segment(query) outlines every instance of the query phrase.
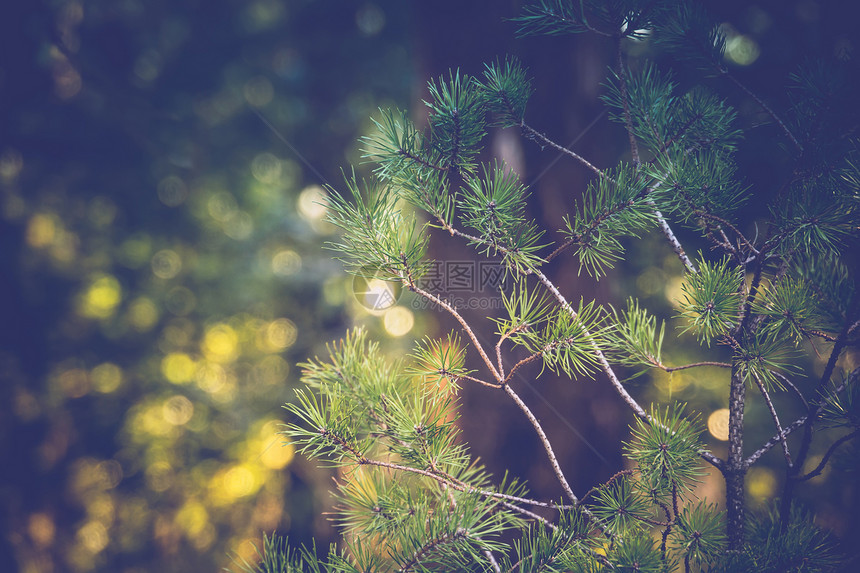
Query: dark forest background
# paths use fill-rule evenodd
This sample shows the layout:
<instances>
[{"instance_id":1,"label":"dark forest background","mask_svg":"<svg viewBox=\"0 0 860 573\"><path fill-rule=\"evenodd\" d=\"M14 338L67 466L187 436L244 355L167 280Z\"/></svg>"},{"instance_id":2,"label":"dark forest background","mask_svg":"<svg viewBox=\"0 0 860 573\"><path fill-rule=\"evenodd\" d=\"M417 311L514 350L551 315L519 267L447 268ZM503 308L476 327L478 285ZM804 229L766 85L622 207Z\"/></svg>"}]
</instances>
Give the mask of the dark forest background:
<instances>
[{"instance_id":1,"label":"dark forest background","mask_svg":"<svg viewBox=\"0 0 860 573\"><path fill-rule=\"evenodd\" d=\"M275 435L300 376L299 364L353 325L364 325L393 356L408 351L414 339L452 328L439 314L412 308L407 298L383 312L370 312L354 297L354 283L321 247L335 232L324 220L326 187L342 188L341 168L369 175L357 138L370 132L378 106L406 108L420 121L426 80L455 70L480 76L484 62L515 54L532 71L535 93L526 112L529 123L605 168L626 154L622 127L610 123L598 98L613 46L592 36L517 39L510 19L518 14L521 1L436 2L267 0L47 0L7 3L0 9L0 571L214 571L230 564L230 554L250 557L263 532L276 530L297 543L335 541L337 532L322 513L330 506L330 474L303 460ZM786 76L808 57L837 60L857 77L858 46L852 1L708 2L729 34L728 57L738 76L777 108L787 105ZM544 422L573 481L584 491L622 468L620 445L630 416L604 385L590 381L562 382L545 373L524 395ZM497 475L507 469L527 479L538 498L561 495L529 427L515 409L494 394L470 388L463 396L462 426L474 450ZM574 260L554 262L549 274L569 293L616 303L632 292L671 320L681 269L668 248L650 239L629 243L630 258L599 285L579 274ZM523 139L513 129L488 133L488 150L507 159L533 191L532 216L554 229L590 178L581 166ZM712 425L709 446L722 453L719 422L728 392L718 373L636 379L636 392L648 399L689 401ZM770 189L786 159L772 150L776 131L744 95L716 82L712 85L736 106L745 129L743 175L759 189ZM812 480L805 492L820 521L844 537L860 529L857 475L834 470ZM748 493L755 504L776 492L782 476L764 466L749 473ZM432 244L435 258L469 262L474 255L462 245L439 236ZM750 404L751 441L772 434L761 405ZM683 341L672 358L695 358L696 346ZM707 479L701 490L718 501L722 493ZM628 47L631 60L651 47L645 42ZM494 311L479 308L468 315L478 322Z\"/></svg>"}]
</instances>

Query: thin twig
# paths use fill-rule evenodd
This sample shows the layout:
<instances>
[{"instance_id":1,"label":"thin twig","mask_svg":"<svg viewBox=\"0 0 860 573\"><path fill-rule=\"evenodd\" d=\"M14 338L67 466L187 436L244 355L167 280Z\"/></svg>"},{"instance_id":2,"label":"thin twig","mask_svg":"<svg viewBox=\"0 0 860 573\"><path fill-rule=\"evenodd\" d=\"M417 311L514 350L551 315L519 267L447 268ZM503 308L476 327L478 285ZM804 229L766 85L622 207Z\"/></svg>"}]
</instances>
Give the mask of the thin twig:
<instances>
[{"instance_id":1,"label":"thin twig","mask_svg":"<svg viewBox=\"0 0 860 573\"><path fill-rule=\"evenodd\" d=\"M757 373L753 372L753 377L765 401L776 427L777 435L781 436L781 442L786 462L789 468L793 466L791 457L786 438L783 433L783 430L779 418L769 394Z\"/></svg>"},{"instance_id":2,"label":"thin twig","mask_svg":"<svg viewBox=\"0 0 860 573\"><path fill-rule=\"evenodd\" d=\"M520 122L520 127L529 139L538 140L546 145L566 154L575 159L592 171L599 177L605 177L602 171L591 163L586 159L575 152L551 140L543 134L527 124L523 121Z\"/></svg>"},{"instance_id":3,"label":"thin twig","mask_svg":"<svg viewBox=\"0 0 860 573\"><path fill-rule=\"evenodd\" d=\"M482 552L489 561L495 573L501 573L501 569L498 563L490 550L486 549Z\"/></svg>"},{"instance_id":4,"label":"thin twig","mask_svg":"<svg viewBox=\"0 0 860 573\"><path fill-rule=\"evenodd\" d=\"M805 475L797 477L797 481L805 481L813 478L821 474L823 470L830 458L841 445L849 440L854 438L860 435L860 428L851 433L843 436L835 441L826 452L818 466Z\"/></svg>"},{"instance_id":5,"label":"thin twig","mask_svg":"<svg viewBox=\"0 0 860 573\"><path fill-rule=\"evenodd\" d=\"M671 372L683 370L698 367L703 367L707 366L731 369L732 365L729 363L706 361L672 367L668 367L658 363L656 366L666 372Z\"/></svg>"},{"instance_id":6,"label":"thin twig","mask_svg":"<svg viewBox=\"0 0 860 573\"><path fill-rule=\"evenodd\" d=\"M458 376L459 379L463 379L467 380L489 387L497 389L501 388L501 384L499 384L488 382L470 375L463 374Z\"/></svg>"},{"instance_id":7,"label":"thin twig","mask_svg":"<svg viewBox=\"0 0 860 573\"><path fill-rule=\"evenodd\" d=\"M809 415L804 415L785 428L782 433L771 437L771 438L744 461L744 467L748 467L755 463L759 458L779 443L782 438L787 436L805 424ZM860 378L860 366L849 374L847 383L842 383L834 390L833 394L838 395L851 383L857 383L857 378ZM824 411L827 401L823 400L815 409L813 413L817 416Z\"/></svg>"},{"instance_id":8,"label":"thin twig","mask_svg":"<svg viewBox=\"0 0 860 573\"><path fill-rule=\"evenodd\" d=\"M748 95L775 121L799 152L803 153L803 146L791 132L781 118L761 99L734 76L726 70L721 70L723 74Z\"/></svg>"},{"instance_id":9,"label":"thin twig","mask_svg":"<svg viewBox=\"0 0 860 573\"><path fill-rule=\"evenodd\" d=\"M542 357L544 353L540 352L537 352L519 361L515 364L507 375L502 384L508 384L511 380L515 372L520 368Z\"/></svg>"},{"instance_id":10,"label":"thin twig","mask_svg":"<svg viewBox=\"0 0 860 573\"><path fill-rule=\"evenodd\" d=\"M729 221L719 216L702 211L698 211L694 214L699 217L715 221L728 228L737 235L738 239L744 244L751 253L758 255L759 252L740 230L739 230ZM726 242L728 242L728 238L722 230L721 228L720 230Z\"/></svg>"},{"instance_id":11,"label":"thin twig","mask_svg":"<svg viewBox=\"0 0 860 573\"><path fill-rule=\"evenodd\" d=\"M569 499L576 505L579 505L579 499L571 488L563 472L560 467L552 447L540 423L528 407L509 385L505 385L504 390L526 416L536 431L549 459L556 476ZM590 516L590 512L583 507L583 511Z\"/></svg>"},{"instance_id":12,"label":"thin twig","mask_svg":"<svg viewBox=\"0 0 860 573\"><path fill-rule=\"evenodd\" d=\"M784 375L776 371L770 371L775 375L798 396L803 403L807 412L809 409L809 404L805 397L802 393L793 382Z\"/></svg>"},{"instance_id":13,"label":"thin twig","mask_svg":"<svg viewBox=\"0 0 860 573\"><path fill-rule=\"evenodd\" d=\"M649 205L654 206L654 214L657 219L663 233L669 242L673 250L688 270L694 274L697 270L692 262L689 258L680 242L677 238L660 211L656 208L656 204L652 201L648 201Z\"/></svg>"},{"instance_id":14,"label":"thin twig","mask_svg":"<svg viewBox=\"0 0 860 573\"><path fill-rule=\"evenodd\" d=\"M619 37L617 42L616 61L621 97L625 120L625 124L634 165L638 171L640 163L640 159L638 147L634 133L631 113L630 113L628 89L623 62L623 54L622 49L623 37Z\"/></svg>"}]
</instances>

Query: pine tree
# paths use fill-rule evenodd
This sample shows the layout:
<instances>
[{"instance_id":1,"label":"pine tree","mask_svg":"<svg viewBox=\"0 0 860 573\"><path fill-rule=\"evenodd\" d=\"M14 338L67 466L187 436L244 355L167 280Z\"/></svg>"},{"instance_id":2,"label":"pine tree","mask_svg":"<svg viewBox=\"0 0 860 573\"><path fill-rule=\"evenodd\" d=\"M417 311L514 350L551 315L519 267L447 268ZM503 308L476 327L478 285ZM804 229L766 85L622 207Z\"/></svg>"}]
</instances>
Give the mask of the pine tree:
<instances>
[{"instance_id":1,"label":"pine tree","mask_svg":"<svg viewBox=\"0 0 860 573\"><path fill-rule=\"evenodd\" d=\"M391 363L361 329L330 345L329 358L309 360L284 433L308 457L341 468L336 519L345 534L345 546L319 561L314 550L291 551L279 539L266 539L260 565L244 564L247 571L831 571L842 559L835 540L794 503L795 489L821 472L839 448L860 434L860 372L838 359L860 342L860 313L850 254L857 247L860 174L855 139L825 135L841 93L838 71L810 63L792 76L792 107L779 114L741 83L723 63L726 40L719 26L694 2L539 0L528 5L517 20L520 35L594 33L614 39L618 62L608 74L604 99L612 118L627 129L631 160L605 170L551 141L525 121L531 86L527 71L513 59L488 64L480 77L455 72L429 82L429 128L421 131L402 110L381 110L375 134L363 140L366 157L376 164L374 181L346 178L346 193L332 196L329 219L344 232L331 247L353 273L372 268L382 280L395 281L457 320L460 332L420 342L411 356ZM539 421L511 385L515 372L532 363L571 378L586 376L610 385L636 416L623 450L633 464L584 496L569 482ZM674 339L655 315L632 297L620 309L570 297L544 274L544 265L559 256L576 256L582 270L599 280L624 254L625 239L661 232L684 269L680 317L705 351L717 344L731 349L731 361L665 365L662 347ZM456 412L459 388L474 384L505 393L533 426L566 498L535 500L519 479L493 477L474 460L459 434ZM483 139L490 125L521 130L523 136L563 150L595 175L580 203L567 214L559 245L527 214L529 191L502 162L479 162ZM506 316L495 321L495 347L485 347L486 326L469 323L457 308L424 285L431 227L468 242L480 256L500 259L513 283L501 292ZM699 417L681 404L641 405L629 392L619 372L672 371L706 366L723 368L729 391L729 450L724 460L705 449ZM738 178L736 160L742 136L733 108L706 87L705 79L731 83L758 103L782 135L781 150L797 167L772 190L751 188ZM785 487L767 515L748 515L743 489L746 471L775 447L785 455ZM657 63L628 66L623 45L646 37L676 65L695 71L702 82L681 82ZM745 444L744 407L753 399L764 402L776 430L764 444ZM693 487L707 463L718 469L726 483L726 512L696 497ZM818 428L841 428L814 470L803 473ZM769 218L744 225L737 211L753 197L768 199ZM796 396L806 413L786 424L772 398L778 392ZM698 233L711 249L691 258L673 230L678 225ZM820 375L805 371L807 348L827 358ZM466 353L476 353L480 369L466 368ZM553 509L553 520L537 514L535 508ZM802 390L801 375L815 380Z\"/></svg>"}]
</instances>

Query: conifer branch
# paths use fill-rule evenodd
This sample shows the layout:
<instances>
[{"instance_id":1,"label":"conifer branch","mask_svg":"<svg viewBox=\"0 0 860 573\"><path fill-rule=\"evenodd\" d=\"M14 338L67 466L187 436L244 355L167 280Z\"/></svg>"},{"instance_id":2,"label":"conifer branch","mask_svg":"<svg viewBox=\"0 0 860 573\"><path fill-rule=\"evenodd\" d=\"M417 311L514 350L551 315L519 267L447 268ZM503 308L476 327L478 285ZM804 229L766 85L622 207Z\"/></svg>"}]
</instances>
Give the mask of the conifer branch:
<instances>
[{"instance_id":1,"label":"conifer branch","mask_svg":"<svg viewBox=\"0 0 860 573\"><path fill-rule=\"evenodd\" d=\"M821 395L825 387L829 382L838 360L848 341L848 333L852 327L853 315L860 303L860 294L855 293L842 331L837 338L818 383L813 391L813 396L817 397ZM796 461L796 468L802 467L808 454L812 439L812 427L823 408L819 408L810 412L804 424L804 434ZM854 372L860 371L858 367ZM795 473L801 470L797 469Z\"/></svg>"},{"instance_id":2,"label":"conifer branch","mask_svg":"<svg viewBox=\"0 0 860 573\"><path fill-rule=\"evenodd\" d=\"M542 356L542 352L536 352L523 359L522 359L515 364L504 379L503 384L509 384L515 372L520 368L535 361L540 359Z\"/></svg>"},{"instance_id":3,"label":"conifer branch","mask_svg":"<svg viewBox=\"0 0 860 573\"><path fill-rule=\"evenodd\" d=\"M756 463L760 457L766 453L775 446L780 443L792 433L804 425L808 417L805 414L784 428L782 432L773 436L759 448L744 460L743 466L747 468Z\"/></svg>"},{"instance_id":4,"label":"conifer branch","mask_svg":"<svg viewBox=\"0 0 860 573\"><path fill-rule=\"evenodd\" d=\"M623 124L633 163L602 170L578 153L554 142L523 120L532 85L522 65L512 60L487 65L482 81L456 72L430 83L429 134L419 131L404 112L382 112L378 135L365 138L367 156L377 163L376 182L347 180L351 196L331 197L329 219L344 230L342 241L331 245L357 274L370 267L455 317L490 375L467 371L460 340L421 342L413 365L384 363L375 348L354 337L332 351L332 364L312 362L302 376L311 389L286 407L302 421L286 427L301 452L340 467L374 466L369 486L352 480L343 488L344 522L351 534L372 534L381 547L397 548L386 557L369 545L366 564L396 564L403 571L424 570L451 557L450 567L473 561L497 573L507 568L632 568L643 571L729 569L761 548L746 532L745 476L748 468L779 443L788 467L781 512L783 534L798 525L790 506L795 485L821 474L840 446L858 435L855 387L847 397L839 394L860 375L860 367L833 391L831 378L841 354L858 340L857 300L849 302L854 281L844 263L846 240L858 231L852 223L858 168L849 162L848 187L834 175L840 166L807 153L782 118L723 67L726 36L699 4L567 2L535 0L520 19L521 32L553 34L613 30L614 61L604 97L611 120ZM571 378L601 372L635 417L625 455L638 470L622 470L578 499L542 424L514 388L513 378L540 360L543 367ZM662 362L665 325L631 298L625 312L582 300L574 308L542 268L572 247L586 272L598 278L624 255L624 238L651 232L656 224L684 266L682 313L702 348L714 342L732 347L732 363L704 360L670 367ZM703 85L692 87L650 63L628 70L622 43L624 37L642 37L647 30L679 60L707 73L725 75L769 114L797 149L804 164L777 195L765 238L745 236L737 209L754 194L741 183L736 111ZM532 425L567 501L531 500L518 480L496 486L457 438L455 394L428 385L446 380L456 390L463 381L505 392ZM479 162L486 125L520 128L522 136L573 159L596 176L565 219L564 238L551 249L540 242L547 231L527 218L529 195L521 180L502 164ZM500 292L507 316L493 319L499 331L492 349L453 303L417 282L427 270L428 225L466 241L482 255L499 256L518 284ZM729 454L723 461L704 449L699 418L678 405L645 409L622 383L613 364L675 372L704 366L729 370ZM750 397L749 383L757 384L777 433L744 459L745 408ZM701 458L721 471L726 487L727 520L723 526L714 506L686 503L702 473ZM801 374L800 344L820 339L834 344L809 400L789 378ZM817 467L803 474L818 417L835 427L852 426L852 432L830 443ZM825 141L817 100L806 106L791 99L806 144ZM692 261L668 220L696 229L719 254ZM804 404L804 415L784 426L772 393L784 385ZM521 529L515 565L497 534L512 527ZM434 222L422 227L398 201L426 211ZM828 562L824 544L803 551L803 559ZM771 536L764 550L783 558L778 544L794 542ZM527 350L523 357L503 352L506 340ZM789 435L804 428L798 451L789 449ZM811 99L830 94L833 85L822 83L822 92L809 85ZM541 516L535 508L559 511L556 520ZM810 521L798 535L819 534ZM601 556L593 548L603 539L610 542ZM368 568L357 559L342 570ZM541 286L533 290L527 275L534 275ZM374 455L388 446L392 457ZM660 528L660 542L650 531Z\"/></svg>"}]
</instances>

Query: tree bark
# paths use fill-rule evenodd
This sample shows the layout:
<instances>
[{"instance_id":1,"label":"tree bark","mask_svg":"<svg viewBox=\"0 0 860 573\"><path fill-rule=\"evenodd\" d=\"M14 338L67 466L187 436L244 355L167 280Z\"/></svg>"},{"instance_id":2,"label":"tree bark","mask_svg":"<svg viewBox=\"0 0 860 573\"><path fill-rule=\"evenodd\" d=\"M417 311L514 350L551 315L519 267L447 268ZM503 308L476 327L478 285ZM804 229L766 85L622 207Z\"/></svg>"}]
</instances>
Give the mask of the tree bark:
<instances>
[{"instance_id":1,"label":"tree bark","mask_svg":"<svg viewBox=\"0 0 860 573\"><path fill-rule=\"evenodd\" d=\"M743 548L745 519L745 489L744 485L746 470L744 466L743 447L743 431L745 396L746 385L735 364L732 371L729 402L729 453L724 472L726 484L727 534L730 551L738 551Z\"/></svg>"}]
</instances>

